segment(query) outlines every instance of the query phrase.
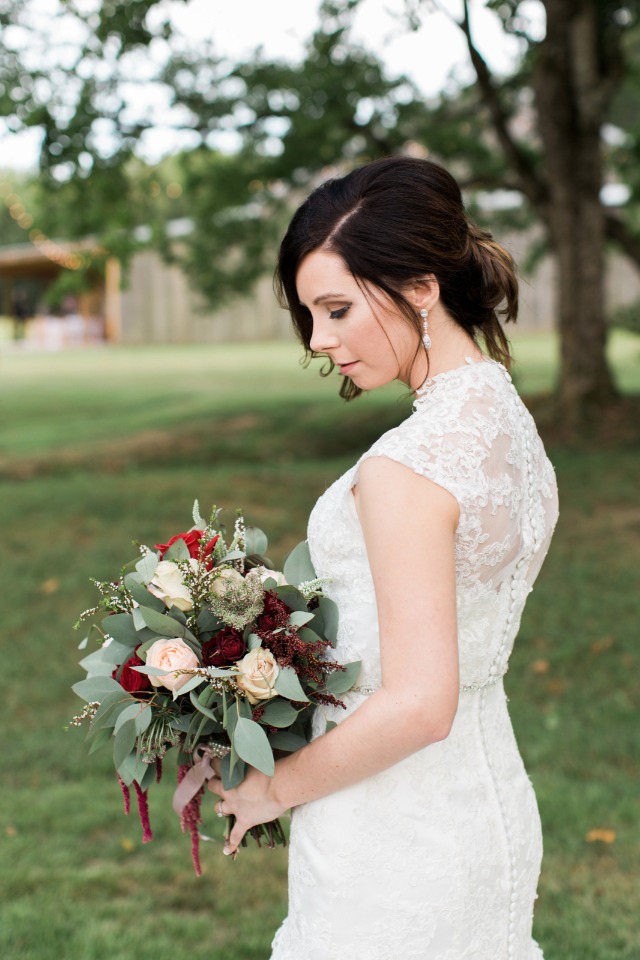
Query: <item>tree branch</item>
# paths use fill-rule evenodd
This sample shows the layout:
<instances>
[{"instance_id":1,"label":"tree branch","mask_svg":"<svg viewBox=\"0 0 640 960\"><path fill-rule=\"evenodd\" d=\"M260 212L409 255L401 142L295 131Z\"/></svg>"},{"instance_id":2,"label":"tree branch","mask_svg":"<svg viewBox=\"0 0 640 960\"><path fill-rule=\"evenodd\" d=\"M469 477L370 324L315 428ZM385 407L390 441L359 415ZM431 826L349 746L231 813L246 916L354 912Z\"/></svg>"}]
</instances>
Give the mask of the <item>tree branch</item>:
<instances>
[{"instance_id":1,"label":"tree branch","mask_svg":"<svg viewBox=\"0 0 640 960\"><path fill-rule=\"evenodd\" d=\"M605 229L607 238L617 243L621 249L635 264L640 270L640 235L633 233L625 223L612 213L605 213Z\"/></svg>"},{"instance_id":2,"label":"tree branch","mask_svg":"<svg viewBox=\"0 0 640 960\"><path fill-rule=\"evenodd\" d=\"M548 196L547 186L539 177L526 153L520 148L509 131L507 115L500 100L499 94L486 62L474 44L471 31L468 2L464 0L462 22L455 19L439 5L437 6L450 17L462 31L465 36L472 64L476 73L479 88L484 101L489 111L497 137L507 161L514 171L519 181L519 187L538 211L546 205Z\"/></svg>"}]
</instances>

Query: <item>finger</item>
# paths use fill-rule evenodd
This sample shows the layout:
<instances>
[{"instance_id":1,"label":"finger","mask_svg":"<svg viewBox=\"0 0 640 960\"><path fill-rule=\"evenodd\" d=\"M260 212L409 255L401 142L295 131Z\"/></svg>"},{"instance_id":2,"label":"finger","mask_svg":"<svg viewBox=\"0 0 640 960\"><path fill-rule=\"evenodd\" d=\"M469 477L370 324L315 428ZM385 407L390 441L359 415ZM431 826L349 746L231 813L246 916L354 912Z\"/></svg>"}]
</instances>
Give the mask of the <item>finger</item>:
<instances>
[{"instance_id":1,"label":"finger","mask_svg":"<svg viewBox=\"0 0 640 960\"><path fill-rule=\"evenodd\" d=\"M211 765L215 771L217 777L220 778L221 776L221 758L214 756L211 761Z\"/></svg>"},{"instance_id":2,"label":"finger","mask_svg":"<svg viewBox=\"0 0 640 960\"><path fill-rule=\"evenodd\" d=\"M224 795L224 790L223 783L220 777L215 777L209 778L208 785L208 790L220 796Z\"/></svg>"},{"instance_id":3,"label":"finger","mask_svg":"<svg viewBox=\"0 0 640 960\"><path fill-rule=\"evenodd\" d=\"M237 821L236 821L223 850L224 855L236 855L245 833L244 828L239 825Z\"/></svg>"}]
</instances>

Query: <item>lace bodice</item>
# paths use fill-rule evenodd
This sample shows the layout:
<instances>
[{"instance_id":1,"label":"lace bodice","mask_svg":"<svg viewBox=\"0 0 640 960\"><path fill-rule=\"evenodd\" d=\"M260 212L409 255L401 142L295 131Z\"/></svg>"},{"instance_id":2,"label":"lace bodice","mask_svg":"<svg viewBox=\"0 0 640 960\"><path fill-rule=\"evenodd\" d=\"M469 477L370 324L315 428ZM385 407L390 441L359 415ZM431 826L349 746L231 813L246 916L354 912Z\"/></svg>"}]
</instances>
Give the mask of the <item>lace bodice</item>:
<instances>
[{"instance_id":1,"label":"lace bodice","mask_svg":"<svg viewBox=\"0 0 640 960\"><path fill-rule=\"evenodd\" d=\"M450 491L461 508L455 541L461 688L469 689L493 682L504 674L527 596L542 564L557 517L557 491L553 469L540 442L534 421L518 395L504 366L487 359L435 376L422 387L411 417L382 436L318 501L309 520L309 546L318 575L332 579L327 591L341 608L340 659L364 659L359 687L373 690L381 683L379 659L370 657L355 640L354 629L362 619L361 604L368 606L376 602L366 552L351 490L356 485L360 463L369 456L384 456L396 460Z\"/></svg>"},{"instance_id":2,"label":"lace bodice","mask_svg":"<svg viewBox=\"0 0 640 960\"><path fill-rule=\"evenodd\" d=\"M460 506L455 540L457 614L461 696L450 736L425 748L372 777L293 810L289 859L289 916L274 939L272 960L531 960L542 960L542 953L531 936L533 908L542 852L540 826L535 797L515 742L502 681L527 596L541 566L558 515L555 478L532 419L501 364L484 359L427 380L409 418L382 436L318 501L309 519L308 540L317 575L330 579L326 590L339 607L338 659L363 661L357 688L342 696L347 708L324 706L314 714L314 737L323 736L327 721L343 722L381 683L378 619L374 587L353 493L362 460L379 455L399 462L450 491ZM416 624L415 643L428 634L429 623Z\"/></svg>"}]
</instances>

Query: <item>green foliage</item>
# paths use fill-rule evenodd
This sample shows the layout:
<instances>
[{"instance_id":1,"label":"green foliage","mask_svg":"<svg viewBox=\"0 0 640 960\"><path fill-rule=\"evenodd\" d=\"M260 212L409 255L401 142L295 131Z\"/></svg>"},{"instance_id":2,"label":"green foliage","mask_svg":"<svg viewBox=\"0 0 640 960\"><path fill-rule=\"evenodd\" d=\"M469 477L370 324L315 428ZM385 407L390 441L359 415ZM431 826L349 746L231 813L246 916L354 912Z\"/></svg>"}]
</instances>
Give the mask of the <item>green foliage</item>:
<instances>
[{"instance_id":1,"label":"green foliage","mask_svg":"<svg viewBox=\"0 0 640 960\"><path fill-rule=\"evenodd\" d=\"M619 307L611 314L610 321L611 326L620 328L636 334L640 333L640 300Z\"/></svg>"}]
</instances>

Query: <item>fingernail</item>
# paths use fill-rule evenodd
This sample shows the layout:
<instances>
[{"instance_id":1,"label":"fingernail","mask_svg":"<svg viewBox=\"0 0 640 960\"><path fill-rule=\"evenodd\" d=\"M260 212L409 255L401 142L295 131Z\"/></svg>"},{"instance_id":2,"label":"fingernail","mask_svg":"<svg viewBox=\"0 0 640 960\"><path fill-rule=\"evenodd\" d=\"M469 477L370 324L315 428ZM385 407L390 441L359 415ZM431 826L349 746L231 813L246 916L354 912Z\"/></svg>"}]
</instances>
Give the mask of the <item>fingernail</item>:
<instances>
[{"instance_id":1,"label":"fingernail","mask_svg":"<svg viewBox=\"0 0 640 960\"><path fill-rule=\"evenodd\" d=\"M226 856L230 855L231 853L231 852L230 848L225 847L223 850L223 854Z\"/></svg>"}]
</instances>

